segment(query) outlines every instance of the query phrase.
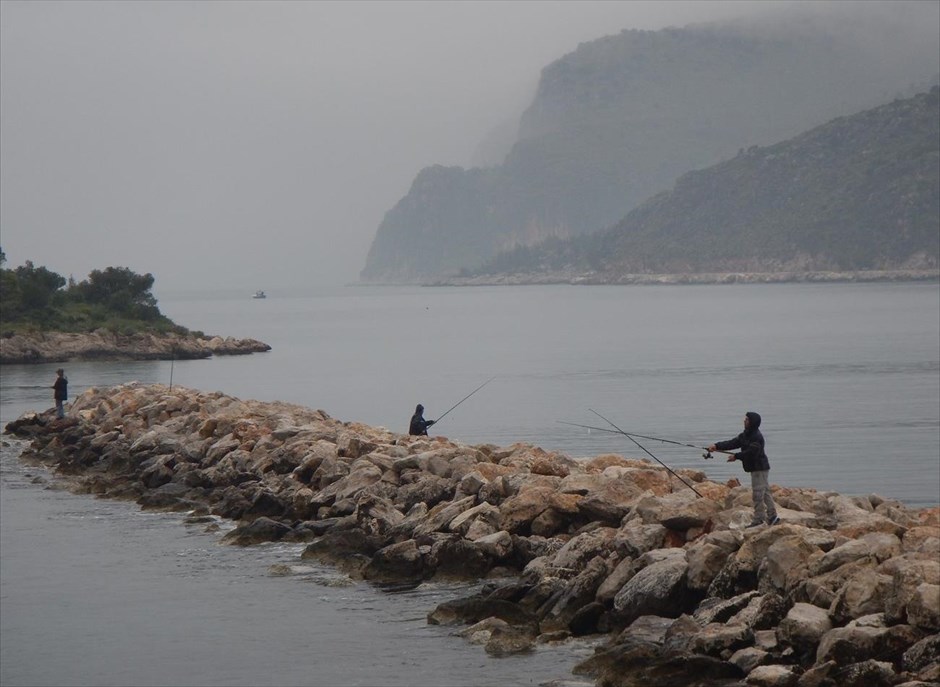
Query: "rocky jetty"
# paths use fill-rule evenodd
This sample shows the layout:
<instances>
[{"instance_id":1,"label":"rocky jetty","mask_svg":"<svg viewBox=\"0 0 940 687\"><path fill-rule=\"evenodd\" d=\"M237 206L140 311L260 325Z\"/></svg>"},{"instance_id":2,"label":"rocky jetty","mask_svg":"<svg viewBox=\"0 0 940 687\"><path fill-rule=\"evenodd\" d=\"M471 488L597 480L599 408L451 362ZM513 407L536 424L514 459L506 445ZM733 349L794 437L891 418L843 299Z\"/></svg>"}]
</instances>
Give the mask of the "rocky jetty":
<instances>
[{"instance_id":1,"label":"rocky jetty","mask_svg":"<svg viewBox=\"0 0 940 687\"><path fill-rule=\"evenodd\" d=\"M279 540L306 542L301 558L333 564L351 577L400 589L431 579L485 579L480 592L429 609L428 623L465 626L460 633L495 657L528 650L536 645L586 636L598 637L595 654L572 669L604 687L633 685L839 687L940 684L940 507L916 510L888 498L773 487L782 525L740 529L750 519L750 487L712 482L699 470L678 470L695 491L655 464L612 454L579 460L530 445L466 445L440 437L415 437L329 417L325 412L288 404L247 401L220 394L136 383L86 391L74 401L65 420L48 413L29 413L7 425L6 433L30 440L22 459L47 465L75 491L135 501L145 508L189 512L192 519L229 518L235 525L221 540L236 546Z\"/></svg>"},{"instance_id":2,"label":"rocky jetty","mask_svg":"<svg viewBox=\"0 0 940 687\"><path fill-rule=\"evenodd\" d=\"M238 355L270 351L270 346L254 339L236 339L232 337L184 335L174 333L141 332L129 334L120 334L105 329L87 333L41 332L0 337L0 364L22 364L77 361L82 360L149 360L200 359L218 355Z\"/></svg>"}]
</instances>

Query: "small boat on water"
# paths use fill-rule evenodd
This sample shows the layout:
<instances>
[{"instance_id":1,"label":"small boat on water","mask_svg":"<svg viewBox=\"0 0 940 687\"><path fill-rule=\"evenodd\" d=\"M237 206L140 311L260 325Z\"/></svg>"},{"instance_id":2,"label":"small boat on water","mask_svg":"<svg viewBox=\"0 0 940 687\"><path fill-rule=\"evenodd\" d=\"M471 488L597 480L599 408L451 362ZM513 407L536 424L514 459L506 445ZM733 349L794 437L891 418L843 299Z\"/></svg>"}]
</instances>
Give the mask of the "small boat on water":
<instances>
[{"instance_id":1,"label":"small boat on water","mask_svg":"<svg viewBox=\"0 0 940 687\"><path fill-rule=\"evenodd\" d=\"M252 297L252 298L257 299L262 299L266 298L266 293L262 290L257 290Z\"/></svg>"}]
</instances>

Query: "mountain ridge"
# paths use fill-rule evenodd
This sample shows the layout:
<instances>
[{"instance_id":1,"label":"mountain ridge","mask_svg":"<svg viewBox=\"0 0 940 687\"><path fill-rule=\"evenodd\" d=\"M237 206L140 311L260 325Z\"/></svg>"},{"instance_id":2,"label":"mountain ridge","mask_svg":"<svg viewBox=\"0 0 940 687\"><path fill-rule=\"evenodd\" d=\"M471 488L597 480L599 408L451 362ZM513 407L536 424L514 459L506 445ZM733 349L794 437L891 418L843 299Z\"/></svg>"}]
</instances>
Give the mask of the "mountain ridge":
<instances>
[{"instance_id":1,"label":"mountain ridge","mask_svg":"<svg viewBox=\"0 0 940 687\"><path fill-rule=\"evenodd\" d=\"M624 275L651 274L751 273L889 271L935 271L940 263L940 87L925 93L831 121L784 142L740 151L736 158L680 176L672 190L658 194L630 212L621 222L602 232L570 241L546 242L501 254L477 271L465 271L464 277L504 274L562 272L607 282L623 280Z\"/></svg>"},{"instance_id":2,"label":"mountain ridge","mask_svg":"<svg viewBox=\"0 0 940 687\"><path fill-rule=\"evenodd\" d=\"M480 265L502 251L552 238L565 239L609 227L650 196L669 188L680 174L733 157L737 149L756 143L767 144L787 138L838 115L847 115L883 102L937 76L933 57L916 74L908 70L915 52L886 63L849 38L808 30L796 38L771 38L721 26L650 31L629 30L586 43L544 68L537 95L520 122L520 137L502 164L491 168L430 167L420 171L408 193L384 216L360 276L362 282L419 282Z\"/></svg>"}]
</instances>

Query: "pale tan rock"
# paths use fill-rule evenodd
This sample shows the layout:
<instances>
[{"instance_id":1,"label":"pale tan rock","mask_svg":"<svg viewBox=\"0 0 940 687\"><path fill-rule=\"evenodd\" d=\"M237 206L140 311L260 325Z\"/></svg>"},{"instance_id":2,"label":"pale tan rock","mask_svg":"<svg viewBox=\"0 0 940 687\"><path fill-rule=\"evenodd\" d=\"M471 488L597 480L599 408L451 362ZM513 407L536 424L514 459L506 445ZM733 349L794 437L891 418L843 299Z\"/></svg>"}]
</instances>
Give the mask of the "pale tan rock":
<instances>
[{"instance_id":1,"label":"pale tan rock","mask_svg":"<svg viewBox=\"0 0 940 687\"><path fill-rule=\"evenodd\" d=\"M931 554L940 560L940 526L932 525L918 525L910 528L904 533L902 540L902 548L905 553L911 552L920 553Z\"/></svg>"},{"instance_id":2,"label":"pale tan rock","mask_svg":"<svg viewBox=\"0 0 940 687\"><path fill-rule=\"evenodd\" d=\"M795 603L777 629L777 636L783 642L793 647L805 650L816 646L824 635L832 629L832 623L827 611L811 604L803 603Z\"/></svg>"},{"instance_id":3,"label":"pale tan rock","mask_svg":"<svg viewBox=\"0 0 940 687\"><path fill-rule=\"evenodd\" d=\"M940 631L940 586L934 584L922 583L916 587L906 607L908 622L912 625L930 632Z\"/></svg>"},{"instance_id":4,"label":"pale tan rock","mask_svg":"<svg viewBox=\"0 0 940 687\"><path fill-rule=\"evenodd\" d=\"M777 539L767 548L765 556L765 567L761 569L775 589L782 591L789 591L805 574L807 563L813 554L820 552L819 548L805 538L801 532L782 537Z\"/></svg>"},{"instance_id":5,"label":"pale tan rock","mask_svg":"<svg viewBox=\"0 0 940 687\"><path fill-rule=\"evenodd\" d=\"M839 624L871 614L878 613L884 609L885 599L890 590L893 582L892 577L877 573L873 568L863 568L852 575L838 591L829 609L830 616Z\"/></svg>"},{"instance_id":6,"label":"pale tan rock","mask_svg":"<svg viewBox=\"0 0 940 687\"><path fill-rule=\"evenodd\" d=\"M794 687L799 677L797 669L792 666L778 665L765 665L756 667L745 677L745 683L750 686L757 687Z\"/></svg>"}]
</instances>

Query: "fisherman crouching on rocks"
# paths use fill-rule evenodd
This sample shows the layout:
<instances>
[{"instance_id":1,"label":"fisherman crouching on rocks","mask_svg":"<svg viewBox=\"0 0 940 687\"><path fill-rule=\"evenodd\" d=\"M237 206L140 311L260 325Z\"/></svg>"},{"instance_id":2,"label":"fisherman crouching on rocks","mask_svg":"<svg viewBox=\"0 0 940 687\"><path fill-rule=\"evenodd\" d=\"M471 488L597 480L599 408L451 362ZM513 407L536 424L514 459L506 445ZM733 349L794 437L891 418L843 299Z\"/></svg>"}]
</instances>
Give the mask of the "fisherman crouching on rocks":
<instances>
[{"instance_id":1,"label":"fisherman crouching on rocks","mask_svg":"<svg viewBox=\"0 0 940 687\"><path fill-rule=\"evenodd\" d=\"M427 420L423 417L424 407L422 404L417 404L414 415L411 417L409 429L409 434L413 436L427 436L427 428L435 424L435 420Z\"/></svg>"}]
</instances>

